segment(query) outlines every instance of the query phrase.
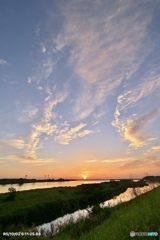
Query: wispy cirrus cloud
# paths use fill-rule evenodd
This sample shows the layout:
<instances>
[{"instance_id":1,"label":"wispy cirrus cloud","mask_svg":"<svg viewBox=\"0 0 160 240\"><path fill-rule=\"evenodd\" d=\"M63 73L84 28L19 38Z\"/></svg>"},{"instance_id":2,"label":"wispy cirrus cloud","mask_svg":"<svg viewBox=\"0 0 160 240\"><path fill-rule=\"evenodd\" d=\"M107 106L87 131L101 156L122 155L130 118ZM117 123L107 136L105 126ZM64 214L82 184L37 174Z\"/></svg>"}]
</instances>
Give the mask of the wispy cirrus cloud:
<instances>
[{"instance_id":1,"label":"wispy cirrus cloud","mask_svg":"<svg viewBox=\"0 0 160 240\"><path fill-rule=\"evenodd\" d=\"M55 48L62 52L69 51L70 56L68 61L79 81L81 87L74 104L73 113L76 120L82 120L89 116L95 109L103 104L109 95L110 96L118 88L123 80L131 76L137 69L149 52L148 49L144 51L143 50L144 41L147 33L147 28L151 20L152 14L152 10L144 9L138 2L124 1L113 1L111 5L103 1L96 2L98 1L72 1L67 2L60 7L64 20L62 30L54 40ZM100 15L95 13L100 12L102 13Z\"/></svg>"},{"instance_id":2,"label":"wispy cirrus cloud","mask_svg":"<svg viewBox=\"0 0 160 240\"><path fill-rule=\"evenodd\" d=\"M129 162L134 160L136 158L127 157L129 158L124 157L122 158L114 158L102 160L102 162L107 163L120 163L123 162L121 163L125 162Z\"/></svg>"},{"instance_id":3,"label":"wispy cirrus cloud","mask_svg":"<svg viewBox=\"0 0 160 240\"><path fill-rule=\"evenodd\" d=\"M26 145L25 154L26 154L32 158L35 159L37 159L37 153L36 153L38 149L39 149L43 146L40 146L40 137L41 133L37 131L32 130L28 137L28 139Z\"/></svg>"},{"instance_id":4,"label":"wispy cirrus cloud","mask_svg":"<svg viewBox=\"0 0 160 240\"><path fill-rule=\"evenodd\" d=\"M151 168L155 169L155 167L159 161L158 159L149 159L151 160L145 159L135 159L135 160L124 163L122 166L118 167L123 170L128 170L141 169L139 168L143 169L141 168L147 169L147 168L151 169Z\"/></svg>"},{"instance_id":5,"label":"wispy cirrus cloud","mask_svg":"<svg viewBox=\"0 0 160 240\"><path fill-rule=\"evenodd\" d=\"M15 154L13 155L9 155L4 158L2 158L1 157L0 162L5 163L7 162L5 161L17 161L21 163L28 164L40 165L44 165L50 163L56 162L58 160L54 158L36 158L32 156L25 154Z\"/></svg>"},{"instance_id":6,"label":"wispy cirrus cloud","mask_svg":"<svg viewBox=\"0 0 160 240\"><path fill-rule=\"evenodd\" d=\"M34 120L37 115L38 111L38 107L35 107L31 105L29 105L25 107L19 111L20 113L18 114L20 114L18 118L19 122L24 122Z\"/></svg>"},{"instance_id":7,"label":"wispy cirrus cloud","mask_svg":"<svg viewBox=\"0 0 160 240\"><path fill-rule=\"evenodd\" d=\"M3 59L0 59L0 65L7 65L9 63Z\"/></svg>"},{"instance_id":8,"label":"wispy cirrus cloud","mask_svg":"<svg viewBox=\"0 0 160 240\"><path fill-rule=\"evenodd\" d=\"M88 163L92 163L91 164L98 161L97 159L93 159L91 160L87 160L84 162Z\"/></svg>"},{"instance_id":9,"label":"wispy cirrus cloud","mask_svg":"<svg viewBox=\"0 0 160 240\"><path fill-rule=\"evenodd\" d=\"M34 54L38 56L35 57L38 58L38 62L33 62L34 68L30 75L28 77L27 82L30 84L36 84L39 90L40 84L43 83L49 79L52 75L54 71L57 61L56 57L52 54L52 51L51 44L46 45L45 43L39 40L37 41L40 41L38 45L39 46L38 49ZM48 36L48 38L51 38L51 36Z\"/></svg>"},{"instance_id":10,"label":"wispy cirrus cloud","mask_svg":"<svg viewBox=\"0 0 160 240\"><path fill-rule=\"evenodd\" d=\"M32 75L28 77L28 83L32 83L30 82L36 83L39 87L39 85L42 81L46 80L50 77L53 72L55 64L55 63L52 57L51 56L47 56L47 57L44 58L46 59L41 59L39 65L35 71L36 72Z\"/></svg>"},{"instance_id":11,"label":"wispy cirrus cloud","mask_svg":"<svg viewBox=\"0 0 160 240\"><path fill-rule=\"evenodd\" d=\"M31 164L42 165L50 163L56 162L56 159L54 158L37 158L36 156L36 158L29 156L31 155L23 154L25 155L21 154L23 155L18 155L14 157L22 163L27 163Z\"/></svg>"},{"instance_id":12,"label":"wispy cirrus cloud","mask_svg":"<svg viewBox=\"0 0 160 240\"><path fill-rule=\"evenodd\" d=\"M114 116L115 116L115 121L112 122L112 125L116 127L121 136L126 140L130 142L130 146L137 148L138 147L142 147L147 144L149 144L149 142L157 137L157 132L155 127L150 128L157 120L160 113L159 104L160 98L158 94L157 94L160 88L160 80L158 75L160 72L160 68L155 70L153 76L152 75L153 69L150 74L148 73L149 76L140 80L140 83L131 88L129 82L127 89L117 99L117 105Z\"/></svg>"},{"instance_id":13,"label":"wispy cirrus cloud","mask_svg":"<svg viewBox=\"0 0 160 240\"><path fill-rule=\"evenodd\" d=\"M151 51L153 47L144 47L148 46L145 40L148 33L148 27L151 22L153 13L152 8L145 8L145 0L140 5L139 2L124 1L114 1L110 4L104 1L72 1L72 0L63 4L59 3L59 9L63 19L58 34L50 32L48 44L45 44L42 40L40 43L41 58L39 70L35 76L29 79L28 82L36 81L39 88L49 94L45 99L46 102L52 98L52 91L48 92L47 88L45 89L38 85L40 82L49 81L50 77L53 73L54 66L59 70L60 59L63 59L63 65L70 68L74 74L69 86L73 92L72 85L73 81L76 82L79 88L76 95L74 95L72 107L71 111L72 119L80 122L92 114L94 118L98 117L97 109L103 109L102 118L106 112L105 106L106 100L109 96L114 94L122 84L126 90L132 76L139 68ZM119 103L116 111L122 114L121 108L124 103L124 112L129 105L129 101L136 102L144 96L147 96L147 91L153 92L157 85L157 80L148 82L145 88L143 86L143 80L138 86L134 92L132 92L132 97L129 97L130 91L125 91L121 96L127 95L128 99L123 101L123 104ZM128 126L125 133L126 137L128 136L129 141L135 142L133 131L134 125L132 117L128 117L123 124ZM49 107L45 111L46 119L51 117ZM139 139L139 145L143 145L140 135L136 137ZM119 121L114 124L118 129ZM52 110L52 101L49 104ZM102 14L95 14L100 11ZM94 123L98 123L98 119ZM51 17L50 21L54 20Z\"/></svg>"},{"instance_id":14,"label":"wispy cirrus cloud","mask_svg":"<svg viewBox=\"0 0 160 240\"><path fill-rule=\"evenodd\" d=\"M44 109L42 117L37 123L32 124L32 129L28 137L28 141L26 145L27 145L26 151L27 155L29 155L35 159L36 159L36 151L43 146L40 144L40 140L42 136L42 134L44 134L52 136L57 130L57 124L55 121L55 114L54 112L56 105L64 101L68 94L68 90L66 88L63 92L55 92L57 93L53 96L51 91L49 91L50 89L48 88L49 93L50 93L49 97L44 103Z\"/></svg>"},{"instance_id":15,"label":"wispy cirrus cloud","mask_svg":"<svg viewBox=\"0 0 160 240\"><path fill-rule=\"evenodd\" d=\"M117 109L115 113L115 115L116 121L112 122L113 126L117 127L119 132L124 139L130 142L130 146L135 147L141 147L147 144L147 140L148 141L152 140L153 136L150 136L151 133L149 133L146 131L145 130L146 125L150 122L156 118L159 112L159 109L156 109L147 114L140 116L142 117L137 117L137 116L133 114L134 115L129 118L129 117L125 119L120 119L120 113L118 109Z\"/></svg>"},{"instance_id":16,"label":"wispy cirrus cloud","mask_svg":"<svg viewBox=\"0 0 160 240\"><path fill-rule=\"evenodd\" d=\"M82 137L83 137L92 133L94 132L92 130L84 129L85 126L86 128L86 124L80 123L82 124L80 124L75 127L73 127L69 128L68 126L61 130L59 130L57 136L55 138L56 141L62 144L69 144L70 141L77 138Z\"/></svg>"},{"instance_id":17,"label":"wispy cirrus cloud","mask_svg":"<svg viewBox=\"0 0 160 240\"><path fill-rule=\"evenodd\" d=\"M11 147L19 149L24 149L25 147L25 141L23 139L17 138L19 139L8 139L0 140L0 144L1 148Z\"/></svg>"},{"instance_id":18,"label":"wispy cirrus cloud","mask_svg":"<svg viewBox=\"0 0 160 240\"><path fill-rule=\"evenodd\" d=\"M38 86L37 89L41 91L43 90L43 87L42 86Z\"/></svg>"},{"instance_id":19,"label":"wispy cirrus cloud","mask_svg":"<svg viewBox=\"0 0 160 240\"><path fill-rule=\"evenodd\" d=\"M152 146L151 149L153 151L160 151L160 145L157 144L157 145Z\"/></svg>"}]
</instances>

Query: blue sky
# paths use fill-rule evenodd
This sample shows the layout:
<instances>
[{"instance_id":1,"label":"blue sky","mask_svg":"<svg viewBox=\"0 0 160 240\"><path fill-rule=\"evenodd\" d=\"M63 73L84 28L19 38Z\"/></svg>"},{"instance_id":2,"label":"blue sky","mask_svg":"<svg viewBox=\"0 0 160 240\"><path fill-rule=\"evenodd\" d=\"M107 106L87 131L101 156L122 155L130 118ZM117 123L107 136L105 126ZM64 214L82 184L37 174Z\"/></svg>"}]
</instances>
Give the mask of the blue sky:
<instances>
[{"instance_id":1,"label":"blue sky","mask_svg":"<svg viewBox=\"0 0 160 240\"><path fill-rule=\"evenodd\" d=\"M160 9L160 1L142 0L133 1L127 0L76 0L57 1L41 0L27 1L13 0L8 0L0 2L0 137L0 177L25 177L23 176L42 178L46 175L56 178L60 177L69 178L100 178L141 177L147 174L159 174L160 162L160 67L160 33L159 29L160 19L159 13Z\"/></svg>"}]
</instances>

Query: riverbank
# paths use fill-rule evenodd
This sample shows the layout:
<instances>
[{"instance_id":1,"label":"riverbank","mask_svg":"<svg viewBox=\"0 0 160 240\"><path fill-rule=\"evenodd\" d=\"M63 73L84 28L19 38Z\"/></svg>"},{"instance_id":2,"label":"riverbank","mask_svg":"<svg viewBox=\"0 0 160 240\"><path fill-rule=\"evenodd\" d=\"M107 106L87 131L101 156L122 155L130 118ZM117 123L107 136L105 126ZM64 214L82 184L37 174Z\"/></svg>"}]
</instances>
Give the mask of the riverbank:
<instances>
[{"instance_id":1,"label":"riverbank","mask_svg":"<svg viewBox=\"0 0 160 240\"><path fill-rule=\"evenodd\" d=\"M0 185L14 184L18 184L21 185L27 183L37 183L41 182L39 183L48 182L58 182L73 181L77 181L74 179L65 179L61 178L57 179L52 179L48 178L42 179L35 179L19 178L11 178L13 179L7 178L3 178L5 179L0 179Z\"/></svg>"},{"instance_id":2,"label":"riverbank","mask_svg":"<svg viewBox=\"0 0 160 240\"><path fill-rule=\"evenodd\" d=\"M126 240L131 239L130 234L131 231L138 232L158 232L160 235L160 203L159 199L160 193L160 186L128 202L123 203L117 206L106 211L106 209L100 211L96 214L91 217L90 223L88 219L82 219L78 222L73 224L72 222L67 226L62 229L61 228L62 232L58 234L53 237L49 237L48 239L55 240L92 240L119 240L117 239ZM145 237L141 236L136 236L133 238L141 240L148 239L145 235ZM160 239L160 236L154 237L148 238L150 239ZM103 220L101 216L105 216Z\"/></svg>"},{"instance_id":3,"label":"riverbank","mask_svg":"<svg viewBox=\"0 0 160 240\"><path fill-rule=\"evenodd\" d=\"M118 182L114 181L97 184L85 184L75 187L61 187L46 189L29 190L29 191L16 192L15 198L11 201L8 197L9 193L0 194L0 216L1 230L4 231L10 230L14 231L18 231L22 226L32 226L32 224L39 225L43 223L48 222L57 218L64 215L64 214L73 212L79 209L85 208L89 205L97 204L112 198L117 195L123 192L129 187L141 187L146 185L145 181L134 182L130 180L122 180Z\"/></svg>"}]
</instances>

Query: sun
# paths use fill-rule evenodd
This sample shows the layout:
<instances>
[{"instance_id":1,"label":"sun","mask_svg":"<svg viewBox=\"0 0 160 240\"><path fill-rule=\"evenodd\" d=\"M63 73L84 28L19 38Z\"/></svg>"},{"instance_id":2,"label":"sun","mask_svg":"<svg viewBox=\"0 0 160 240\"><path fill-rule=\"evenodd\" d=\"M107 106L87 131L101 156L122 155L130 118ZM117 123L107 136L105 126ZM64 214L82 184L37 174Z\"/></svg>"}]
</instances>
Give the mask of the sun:
<instances>
[{"instance_id":1,"label":"sun","mask_svg":"<svg viewBox=\"0 0 160 240\"><path fill-rule=\"evenodd\" d=\"M83 176L84 181L87 177L86 175L83 175Z\"/></svg>"}]
</instances>

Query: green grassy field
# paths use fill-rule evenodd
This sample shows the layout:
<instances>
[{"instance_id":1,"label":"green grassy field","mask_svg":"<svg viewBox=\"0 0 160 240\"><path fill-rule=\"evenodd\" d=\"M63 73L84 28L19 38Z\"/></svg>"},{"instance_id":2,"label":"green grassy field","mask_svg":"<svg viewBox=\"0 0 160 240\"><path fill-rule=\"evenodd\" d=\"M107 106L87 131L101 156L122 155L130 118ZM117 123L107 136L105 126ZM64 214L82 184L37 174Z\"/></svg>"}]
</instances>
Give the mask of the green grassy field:
<instances>
[{"instance_id":1,"label":"green grassy field","mask_svg":"<svg viewBox=\"0 0 160 240\"><path fill-rule=\"evenodd\" d=\"M96 226L90 229L88 224L88 220L81 220L73 225L71 222L71 227L67 227L59 234L50 238L53 240L70 240L74 239L83 240L120 240L137 239L144 240L160 239L160 237L142 237L144 236L139 237L135 236L134 238L130 237L130 231L141 232L156 232L160 233L160 187L153 190L142 195L128 202L119 205L111 209L111 214L103 222Z\"/></svg>"},{"instance_id":2,"label":"green grassy field","mask_svg":"<svg viewBox=\"0 0 160 240\"><path fill-rule=\"evenodd\" d=\"M19 192L16 193L15 199L11 200L7 200L8 193L4 194L0 194L0 225L1 231L17 231L24 226L32 226L32 224L39 225L45 222L49 222L67 213L75 212L76 210L85 208L89 205L97 204L101 202L105 201L125 191L129 187L144 186L145 184L143 181L134 183L134 182L127 180L123 180L119 182L115 182L96 184L87 184L75 187L63 187L47 189L32 190Z\"/></svg>"}]
</instances>

